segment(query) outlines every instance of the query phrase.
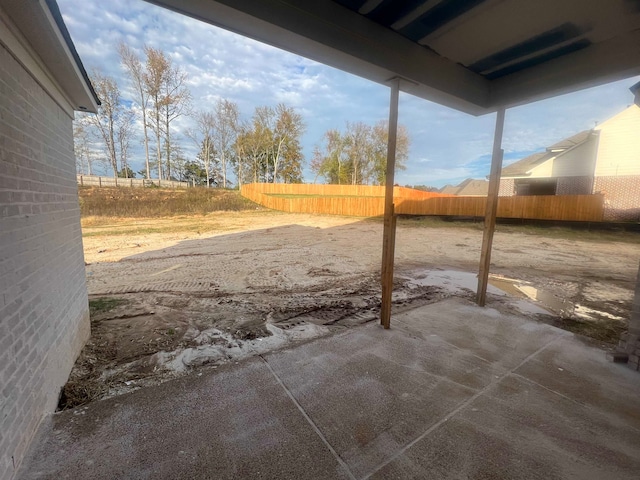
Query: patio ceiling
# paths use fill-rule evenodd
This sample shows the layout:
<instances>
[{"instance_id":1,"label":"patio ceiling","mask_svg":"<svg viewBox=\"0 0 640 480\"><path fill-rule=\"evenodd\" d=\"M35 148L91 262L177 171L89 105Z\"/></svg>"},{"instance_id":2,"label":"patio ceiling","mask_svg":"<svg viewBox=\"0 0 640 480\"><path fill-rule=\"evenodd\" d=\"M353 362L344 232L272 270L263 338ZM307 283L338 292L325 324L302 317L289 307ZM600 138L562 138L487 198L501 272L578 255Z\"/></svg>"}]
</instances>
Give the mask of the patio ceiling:
<instances>
[{"instance_id":1,"label":"patio ceiling","mask_svg":"<svg viewBox=\"0 0 640 480\"><path fill-rule=\"evenodd\" d=\"M640 74L640 0L279 0L146 0L153 3L374 81L385 84L393 77L401 77L401 90L465 112L477 115Z\"/></svg>"}]
</instances>

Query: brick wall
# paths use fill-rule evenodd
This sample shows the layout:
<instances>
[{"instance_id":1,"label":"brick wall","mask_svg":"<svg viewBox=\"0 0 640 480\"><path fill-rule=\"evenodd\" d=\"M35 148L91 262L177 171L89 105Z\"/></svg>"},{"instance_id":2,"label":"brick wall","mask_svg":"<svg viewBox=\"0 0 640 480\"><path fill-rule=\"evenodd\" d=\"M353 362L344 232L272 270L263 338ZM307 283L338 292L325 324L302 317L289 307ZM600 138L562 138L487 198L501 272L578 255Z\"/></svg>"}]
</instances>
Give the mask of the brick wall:
<instances>
[{"instance_id":1,"label":"brick wall","mask_svg":"<svg viewBox=\"0 0 640 480\"><path fill-rule=\"evenodd\" d=\"M593 183L593 176L568 176L566 177L558 177L556 191L556 195L587 195L593 193L592 189Z\"/></svg>"},{"instance_id":2,"label":"brick wall","mask_svg":"<svg viewBox=\"0 0 640 480\"><path fill-rule=\"evenodd\" d=\"M1 44L0 47L0 479L11 479L44 415L55 410L59 393L81 348L89 334L88 308L72 140L72 120L45 92Z\"/></svg>"},{"instance_id":3,"label":"brick wall","mask_svg":"<svg viewBox=\"0 0 640 480\"><path fill-rule=\"evenodd\" d=\"M499 191L498 196L515 196L515 183L513 178L500 179Z\"/></svg>"},{"instance_id":4,"label":"brick wall","mask_svg":"<svg viewBox=\"0 0 640 480\"><path fill-rule=\"evenodd\" d=\"M594 187L593 189L594 193L603 193L605 198L605 204L604 221L640 221L640 176L636 175L628 176L603 176L595 177Z\"/></svg>"}]
</instances>

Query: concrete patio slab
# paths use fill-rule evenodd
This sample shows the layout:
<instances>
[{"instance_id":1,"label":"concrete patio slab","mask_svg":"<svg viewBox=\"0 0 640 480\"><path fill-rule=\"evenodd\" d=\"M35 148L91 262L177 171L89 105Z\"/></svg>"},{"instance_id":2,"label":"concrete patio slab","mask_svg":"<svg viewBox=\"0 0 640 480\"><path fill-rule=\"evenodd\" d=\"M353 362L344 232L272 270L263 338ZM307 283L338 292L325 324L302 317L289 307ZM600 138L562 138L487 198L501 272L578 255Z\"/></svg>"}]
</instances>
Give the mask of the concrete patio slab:
<instances>
[{"instance_id":1,"label":"concrete patio slab","mask_svg":"<svg viewBox=\"0 0 640 480\"><path fill-rule=\"evenodd\" d=\"M393 316L389 332L370 324L213 371L209 371L55 415L46 422L18 478L249 478L272 479L326 478L523 478L595 478L637 479L640 465L640 375L620 365L608 363L602 350L588 346L568 333L527 319L476 307L464 299L450 299Z\"/></svg>"},{"instance_id":2,"label":"concrete patio slab","mask_svg":"<svg viewBox=\"0 0 640 480\"><path fill-rule=\"evenodd\" d=\"M19 478L121 479L234 478L349 478L346 471L299 411L260 358L254 358L235 368L228 368L216 374L187 377L55 415L42 431L40 441Z\"/></svg>"}]
</instances>

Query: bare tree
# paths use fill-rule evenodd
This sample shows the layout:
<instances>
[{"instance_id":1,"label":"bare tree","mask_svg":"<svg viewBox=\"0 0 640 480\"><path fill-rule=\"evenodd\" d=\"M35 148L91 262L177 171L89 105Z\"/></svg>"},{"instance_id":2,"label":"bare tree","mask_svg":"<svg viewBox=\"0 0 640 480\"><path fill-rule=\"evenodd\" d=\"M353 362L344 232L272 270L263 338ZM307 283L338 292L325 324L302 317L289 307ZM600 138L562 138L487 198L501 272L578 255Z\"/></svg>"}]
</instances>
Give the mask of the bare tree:
<instances>
[{"instance_id":1,"label":"bare tree","mask_svg":"<svg viewBox=\"0 0 640 480\"><path fill-rule=\"evenodd\" d=\"M169 67L162 88L162 94L161 105L163 113L163 130L165 138L166 164L166 174L168 178L171 178L172 139L171 134L171 125L173 121L182 115L189 113L191 95L186 85L187 74L178 67L173 67L168 59L167 61Z\"/></svg>"},{"instance_id":2,"label":"bare tree","mask_svg":"<svg viewBox=\"0 0 640 480\"><path fill-rule=\"evenodd\" d=\"M149 141L148 129L147 112L149 100L149 95L147 92L145 80L145 68L136 54L128 46L121 42L118 46L118 50L122 64L127 72L137 95L137 102L140 108L143 130L143 138L145 154L146 179L150 178Z\"/></svg>"},{"instance_id":3,"label":"bare tree","mask_svg":"<svg viewBox=\"0 0 640 480\"><path fill-rule=\"evenodd\" d=\"M90 124L97 130L100 138L104 143L109 163L113 171L114 178L117 179L118 171L118 160L116 152L116 135L117 124L122 112L122 107L120 93L117 83L113 78L105 75L95 68L91 74L92 83L98 96L102 100L97 114L87 117Z\"/></svg>"},{"instance_id":4,"label":"bare tree","mask_svg":"<svg viewBox=\"0 0 640 480\"><path fill-rule=\"evenodd\" d=\"M174 120L180 116L188 113L191 96L186 84L186 73L179 68L172 66L171 60L163 51L150 47L145 47L146 61L143 77L146 92L149 98L151 106L149 127L154 131L156 139L156 159L158 167L158 177L163 178L162 138L164 141L164 145L166 165L165 174L167 178L171 178L171 156L172 148L171 125Z\"/></svg>"},{"instance_id":5,"label":"bare tree","mask_svg":"<svg viewBox=\"0 0 640 480\"><path fill-rule=\"evenodd\" d=\"M213 140L215 150L220 160L223 188L227 188L227 167L233 157L233 150L239 130L239 112L237 104L222 98L216 104L214 116L214 123Z\"/></svg>"},{"instance_id":6,"label":"bare tree","mask_svg":"<svg viewBox=\"0 0 640 480\"><path fill-rule=\"evenodd\" d=\"M211 161L214 153L213 134L215 126L215 119L213 114L209 112L199 112L194 117L196 128L190 130L186 133L189 138L193 140L196 145L201 151L201 155L205 170L207 181L207 187L210 187L210 179L212 178Z\"/></svg>"},{"instance_id":7,"label":"bare tree","mask_svg":"<svg viewBox=\"0 0 640 480\"><path fill-rule=\"evenodd\" d=\"M121 170L125 178L129 178L129 174L130 170L128 161L129 155L130 142L134 132L133 127L135 113L130 109L123 109L123 110L117 121L117 127L116 136L119 149L120 162Z\"/></svg>"},{"instance_id":8,"label":"bare tree","mask_svg":"<svg viewBox=\"0 0 640 480\"><path fill-rule=\"evenodd\" d=\"M80 116L74 120L73 125L74 150L77 172L81 174L86 174L91 175L92 173L93 153L90 146L89 132L88 117L85 115Z\"/></svg>"},{"instance_id":9,"label":"bare tree","mask_svg":"<svg viewBox=\"0 0 640 480\"><path fill-rule=\"evenodd\" d=\"M144 49L146 57L145 70L143 73L143 77L145 89L151 104L151 112L149 125L155 134L156 140L156 159L158 171L158 178L162 180L162 152L161 148L162 128L162 115L163 101L162 96L163 86L166 80L170 66L167 59L161 50L145 46Z\"/></svg>"}]
</instances>

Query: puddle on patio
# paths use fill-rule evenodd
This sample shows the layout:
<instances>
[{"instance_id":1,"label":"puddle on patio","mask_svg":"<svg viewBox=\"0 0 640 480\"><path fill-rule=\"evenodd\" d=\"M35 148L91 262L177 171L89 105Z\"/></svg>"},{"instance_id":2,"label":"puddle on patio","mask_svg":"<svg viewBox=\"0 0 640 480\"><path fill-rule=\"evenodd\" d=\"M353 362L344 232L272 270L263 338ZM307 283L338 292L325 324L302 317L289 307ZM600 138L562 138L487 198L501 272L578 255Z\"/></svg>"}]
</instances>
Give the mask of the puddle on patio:
<instances>
[{"instance_id":1,"label":"puddle on patio","mask_svg":"<svg viewBox=\"0 0 640 480\"><path fill-rule=\"evenodd\" d=\"M563 318L568 318L590 320L606 319L620 321L624 321L624 318L605 311L592 308L577 303L573 303L568 300L548 291L535 287L529 282L521 280L490 274L489 283L494 286L513 296L521 298L525 298L532 301L550 313L555 314Z\"/></svg>"},{"instance_id":2,"label":"puddle on patio","mask_svg":"<svg viewBox=\"0 0 640 480\"><path fill-rule=\"evenodd\" d=\"M494 295L502 297L510 296L515 307L523 313L534 314L545 314L578 321L601 321L605 320L624 321L625 318L603 310L573 302L546 289L540 288L525 280L511 278L495 274L489 274L489 280L488 293ZM475 292L477 287L477 273L448 270L424 270L408 279L410 285L421 286L436 286L447 290L453 294L459 294L465 292Z\"/></svg>"}]
</instances>

